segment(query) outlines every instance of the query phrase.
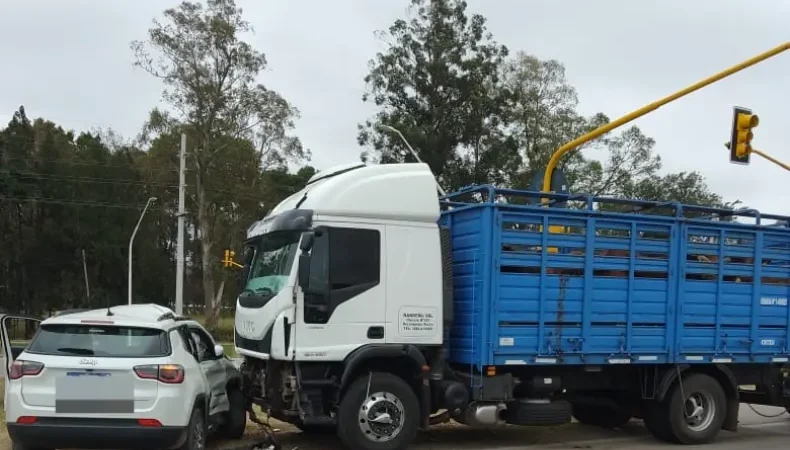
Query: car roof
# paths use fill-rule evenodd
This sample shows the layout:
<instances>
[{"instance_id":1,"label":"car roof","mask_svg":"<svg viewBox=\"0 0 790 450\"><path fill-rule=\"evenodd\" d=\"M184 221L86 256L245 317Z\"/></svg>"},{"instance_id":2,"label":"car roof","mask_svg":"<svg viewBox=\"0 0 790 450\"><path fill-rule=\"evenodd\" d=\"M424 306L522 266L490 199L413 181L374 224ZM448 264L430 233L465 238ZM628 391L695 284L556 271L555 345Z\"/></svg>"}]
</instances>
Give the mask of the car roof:
<instances>
[{"instance_id":1,"label":"car roof","mask_svg":"<svg viewBox=\"0 0 790 450\"><path fill-rule=\"evenodd\" d=\"M57 315L44 320L42 324L74 324L89 323L97 325L103 324L125 326L135 326L167 330L179 323L197 323L187 318L178 316L169 308L155 304L137 304L133 305L125 305L113 306L109 308L110 316L107 308L101 308L89 310L82 310L64 311Z\"/></svg>"}]
</instances>

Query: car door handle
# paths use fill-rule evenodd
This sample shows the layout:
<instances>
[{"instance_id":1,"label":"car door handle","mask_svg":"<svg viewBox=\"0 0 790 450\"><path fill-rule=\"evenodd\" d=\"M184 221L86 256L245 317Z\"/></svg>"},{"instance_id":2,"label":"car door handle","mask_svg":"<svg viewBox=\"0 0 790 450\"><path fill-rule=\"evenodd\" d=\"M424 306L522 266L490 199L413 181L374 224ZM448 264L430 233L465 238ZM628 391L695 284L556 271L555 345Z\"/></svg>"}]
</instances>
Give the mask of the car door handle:
<instances>
[{"instance_id":1,"label":"car door handle","mask_svg":"<svg viewBox=\"0 0 790 450\"><path fill-rule=\"evenodd\" d=\"M382 326L373 326L368 329L367 334L367 338L370 339L383 339L384 337L384 327Z\"/></svg>"}]
</instances>

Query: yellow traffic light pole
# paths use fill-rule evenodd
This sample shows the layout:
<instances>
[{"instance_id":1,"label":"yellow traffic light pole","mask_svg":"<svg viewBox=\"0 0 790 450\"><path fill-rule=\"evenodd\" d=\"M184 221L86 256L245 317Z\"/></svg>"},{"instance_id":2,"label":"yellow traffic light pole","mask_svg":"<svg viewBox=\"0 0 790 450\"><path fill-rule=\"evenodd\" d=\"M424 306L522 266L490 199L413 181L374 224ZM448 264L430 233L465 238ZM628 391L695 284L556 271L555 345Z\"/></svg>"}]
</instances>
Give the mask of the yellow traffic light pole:
<instances>
[{"instance_id":1,"label":"yellow traffic light pole","mask_svg":"<svg viewBox=\"0 0 790 450\"><path fill-rule=\"evenodd\" d=\"M235 251L225 249L224 254L224 259L222 260L224 268L225 267L230 267L243 268L244 266L235 262L233 259L235 256Z\"/></svg>"},{"instance_id":2,"label":"yellow traffic light pole","mask_svg":"<svg viewBox=\"0 0 790 450\"><path fill-rule=\"evenodd\" d=\"M782 162L771 156L762 151L755 149L751 148L751 153L754 153L778 165L786 170L790 171L790 165L787 164Z\"/></svg>"},{"instance_id":3,"label":"yellow traffic light pole","mask_svg":"<svg viewBox=\"0 0 790 450\"><path fill-rule=\"evenodd\" d=\"M550 192L552 175L561 158L570 151L596 138L678 99L770 58L790 49L790 41L781 45L703 80L673 94L647 105L565 144L554 152L546 168L543 181L542 192ZM548 198L543 201L547 203Z\"/></svg>"}]
</instances>

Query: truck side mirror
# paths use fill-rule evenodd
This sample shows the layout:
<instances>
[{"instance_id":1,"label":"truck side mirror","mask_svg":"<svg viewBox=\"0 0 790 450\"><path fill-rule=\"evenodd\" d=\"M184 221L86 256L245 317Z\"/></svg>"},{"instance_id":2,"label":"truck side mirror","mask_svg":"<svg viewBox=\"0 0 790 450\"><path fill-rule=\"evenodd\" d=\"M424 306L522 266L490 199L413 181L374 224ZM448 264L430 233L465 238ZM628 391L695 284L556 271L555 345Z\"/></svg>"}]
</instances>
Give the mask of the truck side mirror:
<instances>
[{"instance_id":1,"label":"truck side mirror","mask_svg":"<svg viewBox=\"0 0 790 450\"><path fill-rule=\"evenodd\" d=\"M315 238L315 234L312 232L306 232L302 234L302 238L300 242L300 246L299 247L302 252L308 252L312 249L314 242Z\"/></svg>"},{"instance_id":2,"label":"truck side mirror","mask_svg":"<svg viewBox=\"0 0 790 450\"><path fill-rule=\"evenodd\" d=\"M307 291L309 289L310 279L310 274L311 258L310 254L306 253L301 253L299 257L298 266L298 283L300 287L303 291Z\"/></svg>"},{"instance_id":3,"label":"truck side mirror","mask_svg":"<svg viewBox=\"0 0 790 450\"><path fill-rule=\"evenodd\" d=\"M308 236L304 235L299 248L303 248L307 241L309 241L311 249L309 254L303 250L299 257L298 278L299 285L305 293L314 296L328 296L329 292L329 233L325 228L321 228L312 233Z\"/></svg>"}]
</instances>

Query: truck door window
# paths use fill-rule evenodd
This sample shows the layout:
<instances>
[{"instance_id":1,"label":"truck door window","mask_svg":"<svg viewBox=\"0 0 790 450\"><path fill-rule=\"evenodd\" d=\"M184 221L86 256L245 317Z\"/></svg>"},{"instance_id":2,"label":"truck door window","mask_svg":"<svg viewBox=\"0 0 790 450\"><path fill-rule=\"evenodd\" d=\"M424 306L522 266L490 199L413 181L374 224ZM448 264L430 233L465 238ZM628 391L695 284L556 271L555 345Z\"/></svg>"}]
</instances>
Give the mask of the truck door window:
<instances>
[{"instance_id":1,"label":"truck door window","mask_svg":"<svg viewBox=\"0 0 790 450\"><path fill-rule=\"evenodd\" d=\"M319 299L312 295L305 295L305 323L327 323L333 312L339 305L380 284L380 235L379 230L350 228L328 228L328 248L324 248L320 238L316 240L313 252L320 251L329 251L328 273L330 290L328 299ZM321 258L315 258L317 262Z\"/></svg>"}]
</instances>

